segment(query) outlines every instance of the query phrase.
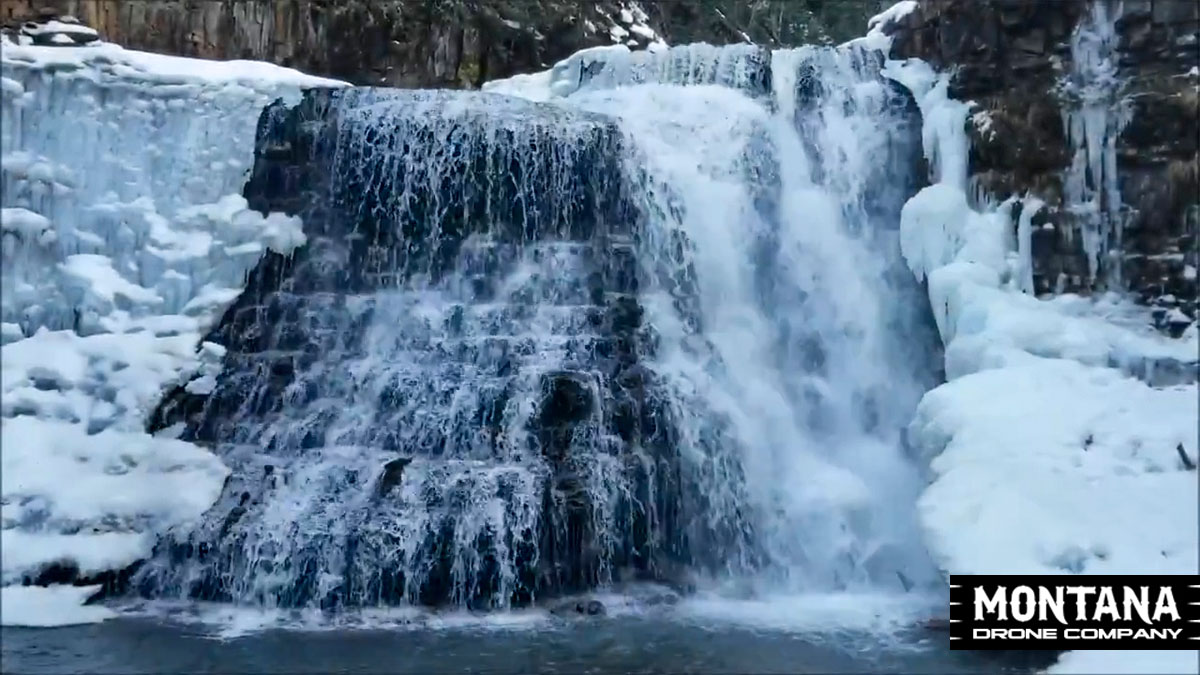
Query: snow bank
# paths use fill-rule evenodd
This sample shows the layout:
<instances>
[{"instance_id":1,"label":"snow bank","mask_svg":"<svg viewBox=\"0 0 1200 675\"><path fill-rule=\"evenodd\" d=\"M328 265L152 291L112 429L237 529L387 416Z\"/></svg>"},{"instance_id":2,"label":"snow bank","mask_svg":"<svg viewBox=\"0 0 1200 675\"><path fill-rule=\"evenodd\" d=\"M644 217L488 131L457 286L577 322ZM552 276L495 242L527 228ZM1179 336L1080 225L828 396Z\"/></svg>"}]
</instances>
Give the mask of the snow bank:
<instances>
[{"instance_id":1,"label":"snow bank","mask_svg":"<svg viewBox=\"0 0 1200 675\"><path fill-rule=\"evenodd\" d=\"M86 601L100 590L100 586L87 586L83 587L55 585L47 587L7 586L0 588L0 625L28 627L56 627L100 622L116 615L113 611L98 605L83 605Z\"/></svg>"},{"instance_id":2,"label":"snow bank","mask_svg":"<svg viewBox=\"0 0 1200 675\"><path fill-rule=\"evenodd\" d=\"M1125 650L1071 651L1063 655L1059 662L1046 671L1052 675L1078 674L1083 675L1097 675L1120 674L1137 675L1151 673L1166 675L1175 673L1186 674L1194 674L1200 672L1200 652L1185 650L1163 650L1147 651Z\"/></svg>"},{"instance_id":3,"label":"snow bank","mask_svg":"<svg viewBox=\"0 0 1200 675\"><path fill-rule=\"evenodd\" d=\"M913 91L922 112L924 145L935 182L906 203L901 220L901 248L915 277L924 280L945 348L947 383L926 394L908 430L909 443L927 467L929 482L917 505L929 550L944 572L960 574L1196 574L1198 566L1197 474L1197 331L1194 324L1179 341L1152 332L1129 302L1108 296L1092 300L1069 295L1041 300L1032 296L1029 219L1043 205L1035 199L1023 200L1020 218L1013 218L1016 197L978 211L969 206L966 194L968 105L946 98L945 80L920 61L890 62L884 72ZM1052 672L1196 672L1196 652L1129 652L1111 660L1088 653L1068 653Z\"/></svg>"},{"instance_id":4,"label":"snow bank","mask_svg":"<svg viewBox=\"0 0 1200 675\"><path fill-rule=\"evenodd\" d=\"M1181 444L1195 462L1196 422L1196 387L1152 388L1113 369L1087 366L1069 359L1032 357L1024 364L986 370L953 380L929 393L920 404L908 438L928 462L934 479L918 503L930 546L943 569L963 574L1133 574L1186 574L1197 570L1197 474L1186 470L1177 449Z\"/></svg>"},{"instance_id":5,"label":"snow bank","mask_svg":"<svg viewBox=\"0 0 1200 675\"><path fill-rule=\"evenodd\" d=\"M2 533L3 582L13 583L49 562L72 562L85 577L126 566L148 554L154 540L146 534L196 516L216 500L228 471L215 456L196 446L135 431L106 430L89 435L86 425L24 415L3 420L2 435L3 450L0 483L5 498L4 517L7 527Z\"/></svg>"},{"instance_id":6,"label":"snow bank","mask_svg":"<svg viewBox=\"0 0 1200 675\"><path fill-rule=\"evenodd\" d=\"M607 27L599 27L585 20L585 31L606 33L613 44L581 49L546 70L528 74L520 74L484 83L481 90L541 102L565 97L579 89L588 77L589 67L608 60L639 62L647 55L660 53L668 49L668 44L648 25L649 17L638 2L621 2L615 15L610 15L602 6L595 9L607 23ZM637 47L645 45L645 51L634 51Z\"/></svg>"},{"instance_id":7,"label":"snow bank","mask_svg":"<svg viewBox=\"0 0 1200 675\"><path fill-rule=\"evenodd\" d=\"M77 47L53 47L18 44L2 36L3 60L6 65L21 63L37 69L61 75L63 71L75 71L74 75L95 80L119 80L125 83L164 85L239 85L255 91L270 92L281 87L300 88L330 86L348 86L345 82L312 76L299 71L265 62L241 60L217 61L179 57L127 49L116 44L100 41ZM91 30L84 26L73 24L59 24L71 31L78 32Z\"/></svg>"},{"instance_id":8,"label":"snow bank","mask_svg":"<svg viewBox=\"0 0 1200 675\"><path fill-rule=\"evenodd\" d=\"M644 84L719 85L752 93L761 93L764 53L762 49L750 44L718 46L702 43L671 47L656 44L643 51L634 51L623 45L600 46L581 50L557 63L550 70L484 83L483 91L515 96L536 101L557 101L584 92Z\"/></svg>"},{"instance_id":9,"label":"snow bank","mask_svg":"<svg viewBox=\"0 0 1200 675\"><path fill-rule=\"evenodd\" d=\"M4 85L0 123L3 255L0 277L2 424L3 584L19 583L53 562L75 565L84 577L127 566L148 553L158 530L200 515L216 499L228 471L217 458L196 446L144 433L146 417L168 385L213 376L224 350L199 339L243 287L245 275L268 248L287 253L305 241L298 218L253 212L239 193L252 163L256 124L262 107L279 97L298 98L300 87L341 84L263 63L202 61L143 53L100 42L74 48L6 44L0 58ZM51 625L60 609L68 622L104 618L104 609L78 607L87 594L71 589L13 589L5 586L5 624L10 623L10 595L23 625ZM45 614L23 619L23 607L50 602Z\"/></svg>"}]
</instances>

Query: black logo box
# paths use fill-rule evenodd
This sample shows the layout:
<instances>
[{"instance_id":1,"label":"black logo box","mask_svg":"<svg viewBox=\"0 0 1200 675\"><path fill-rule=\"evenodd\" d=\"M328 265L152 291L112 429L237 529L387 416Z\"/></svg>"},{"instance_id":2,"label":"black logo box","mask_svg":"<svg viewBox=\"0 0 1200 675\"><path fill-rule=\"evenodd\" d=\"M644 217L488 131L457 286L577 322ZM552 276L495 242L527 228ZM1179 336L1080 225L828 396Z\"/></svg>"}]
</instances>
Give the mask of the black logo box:
<instances>
[{"instance_id":1,"label":"black logo box","mask_svg":"<svg viewBox=\"0 0 1200 675\"><path fill-rule=\"evenodd\" d=\"M1153 575L950 575L950 630L951 650L1095 650L1200 649L1200 575L1157 576ZM1097 612L1111 607L1108 592L1115 603L1117 618L1106 611L1098 618ZM1061 593L1062 604L1055 602Z\"/></svg>"}]
</instances>

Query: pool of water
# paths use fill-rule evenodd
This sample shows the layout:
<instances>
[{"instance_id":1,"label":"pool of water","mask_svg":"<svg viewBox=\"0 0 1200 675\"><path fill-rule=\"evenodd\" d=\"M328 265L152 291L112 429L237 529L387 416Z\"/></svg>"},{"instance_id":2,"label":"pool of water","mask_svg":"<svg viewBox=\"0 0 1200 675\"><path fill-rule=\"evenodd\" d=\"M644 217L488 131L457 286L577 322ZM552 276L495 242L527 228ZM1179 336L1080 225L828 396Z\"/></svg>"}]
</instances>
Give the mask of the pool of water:
<instances>
[{"instance_id":1,"label":"pool of water","mask_svg":"<svg viewBox=\"0 0 1200 675\"><path fill-rule=\"evenodd\" d=\"M598 618L530 611L488 616L387 613L346 615L334 619L306 614L237 611L221 606L127 606L120 617L100 624L46 629L5 628L0 632L4 672L39 673L383 673L797 673L876 672L967 673L1030 672L1033 663L950 650L947 636L917 627L848 621L845 611L823 626L813 618L821 613L789 612L777 604L696 603L651 611L617 611ZM879 615L868 609L857 613L858 619Z\"/></svg>"}]
</instances>

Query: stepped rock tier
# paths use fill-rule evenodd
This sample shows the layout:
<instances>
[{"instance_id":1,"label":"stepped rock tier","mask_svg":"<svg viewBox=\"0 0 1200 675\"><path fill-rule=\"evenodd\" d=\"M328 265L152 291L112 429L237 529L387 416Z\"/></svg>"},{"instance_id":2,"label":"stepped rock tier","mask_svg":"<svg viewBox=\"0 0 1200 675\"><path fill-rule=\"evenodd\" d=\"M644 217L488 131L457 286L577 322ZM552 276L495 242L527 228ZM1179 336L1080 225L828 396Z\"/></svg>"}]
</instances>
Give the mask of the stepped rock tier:
<instances>
[{"instance_id":1,"label":"stepped rock tier","mask_svg":"<svg viewBox=\"0 0 1200 675\"><path fill-rule=\"evenodd\" d=\"M653 377L637 364L648 346L641 332L633 242L640 226L618 163L621 140L610 120L499 96L378 90L312 91L298 107L270 107L261 120L255 171L245 192L253 208L301 214L310 243L293 258L271 255L253 272L253 281L210 338L229 347L224 375L203 405L162 408L165 417L182 411L188 423L183 439L215 444L235 475L205 526L166 545L172 568L146 576L159 584L183 585L195 596L217 599L277 597L280 603L470 602L497 605L527 601L532 592L580 589L608 579L624 566L654 576L691 560L692 550L717 551L717 533L685 520L683 513L698 513L696 486L685 484Z\"/></svg>"},{"instance_id":2,"label":"stepped rock tier","mask_svg":"<svg viewBox=\"0 0 1200 675\"><path fill-rule=\"evenodd\" d=\"M933 334L918 301L879 304L888 294L914 298L919 291L899 266L895 228L920 152L913 98L878 74L879 60L860 50L768 50L697 45L650 54L598 53L579 63L572 105L542 104L494 94L361 89L309 90L298 105L274 104L260 118L254 167L244 193L252 209L300 217L307 242L289 256L268 252L207 340L226 347L222 372L210 384L180 386L156 409L150 428L179 430L181 439L212 448L232 471L220 499L199 524L172 529L132 582L143 594L282 606L443 605L504 608L620 582L649 580L685 585L700 577L773 578L813 589L919 577L933 569L902 533L912 514L879 514L869 486L890 463L906 471L896 434L933 374ZM885 324L908 326L921 341L894 342ZM853 291L845 300L834 297L832 283Z\"/></svg>"}]
</instances>

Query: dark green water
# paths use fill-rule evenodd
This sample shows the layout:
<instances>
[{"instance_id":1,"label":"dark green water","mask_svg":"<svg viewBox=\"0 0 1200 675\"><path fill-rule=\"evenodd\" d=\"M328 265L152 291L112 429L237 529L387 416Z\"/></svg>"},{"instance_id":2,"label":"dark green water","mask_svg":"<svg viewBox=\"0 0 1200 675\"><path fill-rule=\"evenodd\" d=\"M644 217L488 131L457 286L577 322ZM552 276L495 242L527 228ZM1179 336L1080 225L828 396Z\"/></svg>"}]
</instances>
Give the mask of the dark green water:
<instances>
[{"instance_id":1,"label":"dark green water","mask_svg":"<svg viewBox=\"0 0 1200 675\"><path fill-rule=\"evenodd\" d=\"M134 613L100 624L50 629L3 628L2 633L4 673L562 673L973 673L1028 672L1025 667L975 654L951 651L945 634L905 628L883 632L853 628L823 630L808 620L789 625L760 607L745 606L724 617L709 611L666 610L600 617L562 617L543 614L511 615L482 619L457 616L430 620L364 618L339 620L335 626L311 620L269 621L214 608L203 622L184 610L171 614Z\"/></svg>"}]
</instances>

